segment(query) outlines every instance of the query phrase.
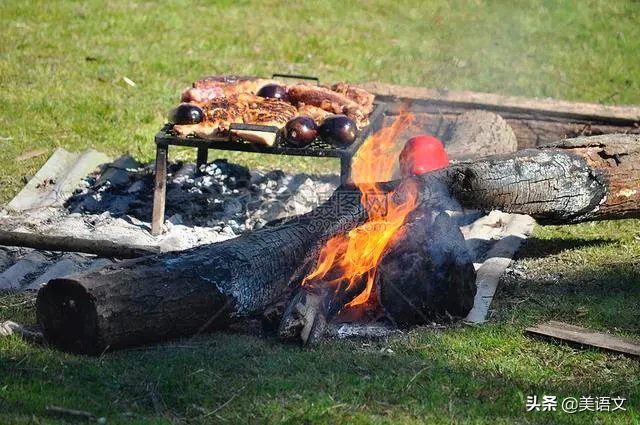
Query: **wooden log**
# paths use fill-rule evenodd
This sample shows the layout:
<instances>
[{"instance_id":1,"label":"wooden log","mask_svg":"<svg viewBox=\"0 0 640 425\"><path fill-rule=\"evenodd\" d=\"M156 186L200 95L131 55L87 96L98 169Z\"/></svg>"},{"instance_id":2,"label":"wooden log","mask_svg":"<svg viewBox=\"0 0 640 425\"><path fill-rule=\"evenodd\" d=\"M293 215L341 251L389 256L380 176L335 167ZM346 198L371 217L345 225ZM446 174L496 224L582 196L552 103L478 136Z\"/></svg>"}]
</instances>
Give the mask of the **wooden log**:
<instances>
[{"instance_id":1,"label":"wooden log","mask_svg":"<svg viewBox=\"0 0 640 425\"><path fill-rule=\"evenodd\" d=\"M640 136L622 135L606 135L594 137L565 140L544 148L527 150L460 163L444 169L411 178L421 188L418 211L456 210L462 207L488 210L499 209L507 212L531 215L543 223L572 223L592 220L640 217ZM443 304L452 312L463 315L473 306L465 303L470 297L450 295L448 289L466 295L475 294L475 288L465 286L473 272L460 252L449 260L436 250L453 251L447 246L455 240L455 232L449 228L448 237L442 236L433 241L427 237L405 240L386 254L378 270L379 301L388 314L402 324L422 323L441 313ZM282 339L299 341L306 345L314 345L321 340L326 321L330 318L330 308L336 310L333 293L315 288L302 288L285 311L280 328L280 335ZM406 180L381 184L383 192L393 192L401 196ZM406 232L412 235L421 234L417 228ZM424 255L411 258L411 252L420 252ZM429 225L435 232L439 226ZM430 299L439 300L434 304L430 303ZM413 270L410 263L418 263ZM351 300L343 299L343 305Z\"/></svg>"},{"instance_id":2,"label":"wooden log","mask_svg":"<svg viewBox=\"0 0 640 425\"><path fill-rule=\"evenodd\" d=\"M446 320L450 317L465 317L472 308L476 291L476 273L464 237L455 222L444 212L438 214L436 211L420 211L420 215L404 226L400 237L392 242L381 261L376 274L376 284L377 298L387 317L400 326L409 326Z\"/></svg>"},{"instance_id":3,"label":"wooden log","mask_svg":"<svg viewBox=\"0 0 640 425\"><path fill-rule=\"evenodd\" d=\"M472 111L460 115L452 128L448 130L446 149L450 159L458 160L469 159L491 155L511 153L517 151L517 139L511 127L502 117L494 113L485 111Z\"/></svg>"},{"instance_id":4,"label":"wooden log","mask_svg":"<svg viewBox=\"0 0 640 425\"><path fill-rule=\"evenodd\" d=\"M374 304L354 308L344 314L352 316L366 313L365 309L372 309L382 313L398 326L403 327L436 321L447 320L451 317L464 317L471 310L476 292L476 274L471 257L460 229L447 213L432 210L428 208L421 208L414 211L400 229L397 238L387 247L375 275L375 287ZM338 291L321 281L300 287L284 312L279 329L280 339L300 343L307 347L313 347L322 340L328 328L328 324L340 310L362 292L364 285L357 291Z\"/></svg>"},{"instance_id":5,"label":"wooden log","mask_svg":"<svg viewBox=\"0 0 640 425\"><path fill-rule=\"evenodd\" d=\"M346 197L344 189L313 212L289 221L277 227L269 227L223 242L194 248L187 251L126 261L87 273L81 273L50 281L39 290L36 305L37 318L46 340L60 349L78 353L99 354L105 350L138 345L220 328L233 321L259 314L271 304L287 296L291 279L305 263L305 259L322 246L327 239L338 232L346 231L364 220L366 215L359 203L360 192L354 192Z\"/></svg>"},{"instance_id":6,"label":"wooden log","mask_svg":"<svg viewBox=\"0 0 640 425\"><path fill-rule=\"evenodd\" d=\"M380 95L379 99L395 103L387 107L387 114L382 125L390 125L399 111L408 109L416 116L412 127L405 132L407 137L422 133L433 134L446 141L447 135L456 126L459 119L465 113L475 111L495 112L504 118L514 131L518 142L518 149L532 148L567 138L617 133L632 134L640 134L640 108L636 106L627 106L613 107L598 105L551 101L538 101L530 99L518 99L514 101L500 96L490 95L486 98L480 93L449 93L441 95L434 91L419 89L412 93L402 91L397 94L411 97ZM432 96L424 99L417 96Z\"/></svg>"},{"instance_id":7,"label":"wooden log","mask_svg":"<svg viewBox=\"0 0 640 425\"><path fill-rule=\"evenodd\" d=\"M7 246L22 247L48 251L77 252L97 255L103 257L127 259L140 257L160 253L160 248L153 246L131 245L125 245L106 240L81 239L68 236L57 236L20 232L12 232L0 230L0 245Z\"/></svg>"},{"instance_id":8,"label":"wooden log","mask_svg":"<svg viewBox=\"0 0 640 425\"><path fill-rule=\"evenodd\" d=\"M599 122L604 121L619 123L629 123L640 122L640 106L633 105L625 106L617 106L587 103L569 102L550 99L535 99L512 96L464 91L437 90L419 87L401 86L375 82L360 85L381 100L400 100L440 105L467 107L474 109L490 110L500 113L507 110L520 111L540 116L577 117Z\"/></svg>"},{"instance_id":9,"label":"wooden log","mask_svg":"<svg viewBox=\"0 0 640 425\"><path fill-rule=\"evenodd\" d=\"M330 200L309 214L290 220L277 227L267 227L235 239L182 252L124 262L101 270L51 281L39 291L37 303L38 320L48 341L63 349L79 352L98 353L108 347L115 348L140 344L215 328L234 320L261 313L270 305L287 297L315 265L319 248L333 235L348 231L365 221L366 213L360 202L360 193L344 186L336 191ZM571 223L590 220L640 217L640 136L610 135L561 141L553 146L456 164L445 169L399 181L380 184L381 190L402 194L402 184L419 184L419 210L443 210L464 207L529 214L544 223Z\"/></svg>"},{"instance_id":10,"label":"wooden log","mask_svg":"<svg viewBox=\"0 0 640 425\"><path fill-rule=\"evenodd\" d=\"M521 150L513 154L490 157L454 165L446 169L416 177L427 191L444 186L463 207L486 210L498 209L504 212L532 215L540 224L564 224L596 220L640 218L640 136L614 134L565 140L536 149ZM424 192L424 197L433 200L442 194Z\"/></svg>"}]
</instances>

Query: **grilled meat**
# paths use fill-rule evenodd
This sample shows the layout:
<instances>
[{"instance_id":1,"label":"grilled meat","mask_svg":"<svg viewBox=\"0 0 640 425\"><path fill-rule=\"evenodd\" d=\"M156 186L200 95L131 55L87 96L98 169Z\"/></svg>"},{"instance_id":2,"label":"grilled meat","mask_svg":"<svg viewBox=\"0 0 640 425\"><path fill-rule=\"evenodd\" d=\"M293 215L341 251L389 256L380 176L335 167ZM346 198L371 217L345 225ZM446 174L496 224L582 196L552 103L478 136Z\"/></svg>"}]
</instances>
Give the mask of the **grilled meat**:
<instances>
[{"instance_id":1,"label":"grilled meat","mask_svg":"<svg viewBox=\"0 0 640 425\"><path fill-rule=\"evenodd\" d=\"M184 136L193 135L203 138L209 138L228 135L230 124L237 123L256 124L274 126L281 128L292 118L297 115L297 109L288 103L273 99L263 98L247 93L241 93L225 97L213 98L201 105L204 112L204 118L201 123L189 125L175 125L173 128L176 134Z\"/></svg>"},{"instance_id":2,"label":"grilled meat","mask_svg":"<svg viewBox=\"0 0 640 425\"><path fill-rule=\"evenodd\" d=\"M319 107L311 105L307 105L303 103L298 103L298 114L301 116L306 116L312 118L317 124L321 124L327 116L333 115L331 113Z\"/></svg>"},{"instance_id":3,"label":"grilled meat","mask_svg":"<svg viewBox=\"0 0 640 425\"><path fill-rule=\"evenodd\" d=\"M360 129L368 124L367 114L364 110L363 107L343 94L337 93L328 88L324 87L313 86L306 84L296 84L288 87L287 93L290 100L293 104L301 103L318 107L326 111L336 114L344 114L356 122Z\"/></svg>"},{"instance_id":4,"label":"grilled meat","mask_svg":"<svg viewBox=\"0 0 640 425\"><path fill-rule=\"evenodd\" d=\"M343 95L349 99L360 105L366 115L370 114L373 110L374 95L361 88L357 87L344 83L338 83L331 86L331 90L338 93Z\"/></svg>"},{"instance_id":5,"label":"grilled meat","mask_svg":"<svg viewBox=\"0 0 640 425\"><path fill-rule=\"evenodd\" d=\"M182 95L182 101L203 104L213 99L224 96L228 97L235 94L246 93L256 94L265 84L277 83L277 81L268 79L264 79L249 77L228 76L226 77L208 77L194 82L192 87L185 90Z\"/></svg>"}]
</instances>

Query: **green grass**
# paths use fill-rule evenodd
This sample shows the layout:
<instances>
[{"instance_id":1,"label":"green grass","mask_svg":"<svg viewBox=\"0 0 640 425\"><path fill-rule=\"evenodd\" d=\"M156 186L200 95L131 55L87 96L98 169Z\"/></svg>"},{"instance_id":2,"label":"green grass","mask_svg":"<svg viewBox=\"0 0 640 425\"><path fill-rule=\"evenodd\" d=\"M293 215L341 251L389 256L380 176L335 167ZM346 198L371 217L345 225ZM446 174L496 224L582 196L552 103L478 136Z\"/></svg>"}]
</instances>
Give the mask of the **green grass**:
<instances>
[{"instance_id":1,"label":"green grass","mask_svg":"<svg viewBox=\"0 0 640 425\"><path fill-rule=\"evenodd\" d=\"M116 155L128 152L141 160L153 159L153 137L184 86L201 75L224 73L267 75L273 72L312 74L326 81L379 81L442 88L609 103L640 103L640 4L636 1L415 1L297 2L285 7L274 1L162 2L113 1L65 2L0 1L0 204L9 200L49 155L18 162L15 157L42 148L50 154L58 145L73 151L91 147ZM441 331L418 329L384 343L329 342L309 353L268 338L227 332L95 358L75 357L8 338L0 341L0 423L59 423L63 420L44 413L46 404L89 410L113 423L552 423L640 423L640 367L637 360L526 338L522 333L525 326L551 318L636 337L640 334L640 223L636 221L539 228L523 250L518 264L526 268L524 278L505 277L489 324L476 328L462 327ZM602 414L526 413L523 399L532 394L626 396L629 412ZM323 170L329 165L312 160L234 155L230 158L254 166ZM1 296L0 318L34 323L34 309L28 304L7 308L24 300L23 295ZM192 150L172 150L172 159L192 159ZM123 76L136 82L136 88L125 84Z\"/></svg>"}]
</instances>

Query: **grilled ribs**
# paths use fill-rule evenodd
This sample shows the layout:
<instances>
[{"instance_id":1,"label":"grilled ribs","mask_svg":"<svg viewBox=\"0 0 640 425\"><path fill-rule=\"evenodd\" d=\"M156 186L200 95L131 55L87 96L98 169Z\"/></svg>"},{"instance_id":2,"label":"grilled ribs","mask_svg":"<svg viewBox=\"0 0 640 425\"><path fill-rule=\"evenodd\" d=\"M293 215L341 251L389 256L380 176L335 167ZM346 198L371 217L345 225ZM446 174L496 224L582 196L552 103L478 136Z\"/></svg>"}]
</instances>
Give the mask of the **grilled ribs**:
<instances>
[{"instance_id":1,"label":"grilled ribs","mask_svg":"<svg viewBox=\"0 0 640 425\"><path fill-rule=\"evenodd\" d=\"M332 113L346 115L353 120L360 129L368 124L368 115L371 111L373 100L369 106L369 110L347 96L347 94L353 94L353 91L349 92L345 89L345 94L338 93L326 87L317 86L313 86L306 84L295 84L287 88L287 94L291 102L295 104L302 104L315 106Z\"/></svg>"},{"instance_id":2,"label":"grilled ribs","mask_svg":"<svg viewBox=\"0 0 640 425\"><path fill-rule=\"evenodd\" d=\"M240 93L228 96L213 98L201 104L204 112L204 119L202 123L186 125L176 125L172 128L176 134L183 136L194 135L203 138L209 138L228 135L232 123L256 124L281 128L291 119L298 114L297 109L291 104L274 99L263 98L250 93ZM269 140L263 140L259 136L255 141L259 143L271 144Z\"/></svg>"},{"instance_id":3,"label":"grilled ribs","mask_svg":"<svg viewBox=\"0 0 640 425\"><path fill-rule=\"evenodd\" d=\"M222 77L208 77L194 82L191 88L186 89L182 95L182 101L203 104L213 99L224 96L228 97L236 94L245 93L255 94L266 84L279 83L274 80L250 77L228 76Z\"/></svg>"}]
</instances>

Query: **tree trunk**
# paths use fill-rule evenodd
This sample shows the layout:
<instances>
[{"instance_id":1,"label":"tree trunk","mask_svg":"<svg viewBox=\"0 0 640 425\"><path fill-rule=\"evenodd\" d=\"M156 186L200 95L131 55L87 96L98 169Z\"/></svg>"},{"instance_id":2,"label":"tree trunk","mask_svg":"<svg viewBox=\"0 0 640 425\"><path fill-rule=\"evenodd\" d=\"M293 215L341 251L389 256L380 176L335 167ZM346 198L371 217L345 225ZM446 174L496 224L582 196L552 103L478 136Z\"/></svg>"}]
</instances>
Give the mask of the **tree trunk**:
<instances>
[{"instance_id":1,"label":"tree trunk","mask_svg":"<svg viewBox=\"0 0 640 425\"><path fill-rule=\"evenodd\" d=\"M359 204L359 192L349 191L352 195L347 197L343 190L315 211L277 227L265 228L234 239L191 249L187 251L126 261L89 273L81 273L50 281L40 289L36 302L37 318L46 340L60 349L77 353L98 354L105 350L133 346L218 328L238 319L261 313L271 304L287 296L290 279L298 274L306 259L334 234L348 230L364 220L366 215Z\"/></svg>"},{"instance_id":2,"label":"tree trunk","mask_svg":"<svg viewBox=\"0 0 640 425\"><path fill-rule=\"evenodd\" d=\"M127 261L99 271L52 280L39 291L37 303L37 317L47 341L65 350L83 353L99 353L107 348L131 346L214 328L240 318L260 313L271 304L288 296L315 264L320 247L333 235L347 231L364 222L366 215L357 190L341 186L327 202L313 212L286 222L279 226L262 229L235 239L182 252ZM471 161L406 180L380 184L384 191L402 191L401 184L418 183L420 190L420 204L417 209L439 211L464 207L529 214L543 223L571 223L590 220L640 217L640 136L610 135L562 141L553 146Z\"/></svg>"}]
</instances>

